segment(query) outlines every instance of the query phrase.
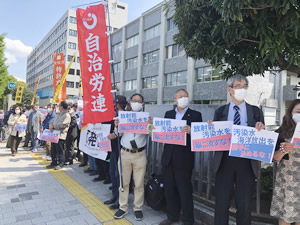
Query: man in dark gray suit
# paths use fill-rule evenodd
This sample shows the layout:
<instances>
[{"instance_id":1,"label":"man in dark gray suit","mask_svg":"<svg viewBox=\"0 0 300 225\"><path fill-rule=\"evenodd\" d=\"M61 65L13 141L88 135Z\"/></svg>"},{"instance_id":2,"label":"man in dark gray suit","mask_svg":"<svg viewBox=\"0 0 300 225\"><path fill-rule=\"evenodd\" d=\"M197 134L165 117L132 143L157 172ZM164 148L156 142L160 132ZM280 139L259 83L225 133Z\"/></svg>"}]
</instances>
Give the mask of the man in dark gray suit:
<instances>
[{"instance_id":1,"label":"man in dark gray suit","mask_svg":"<svg viewBox=\"0 0 300 225\"><path fill-rule=\"evenodd\" d=\"M255 189L255 180L257 176L259 161L234 157L230 157L228 151L215 152L214 163L214 171L216 174L216 179L215 183L216 187L215 222L215 225L228 225L230 201L234 193L236 203L237 213L236 212L237 225L251 225L251 208L252 196ZM249 104L245 102L248 86L248 79L244 76L240 75L236 75L228 79L228 91L230 94L232 99L230 103L219 108L215 112L214 121L233 121L234 124L252 127L256 127L257 131L264 128L264 119L262 111L257 107Z\"/></svg>"}]
</instances>

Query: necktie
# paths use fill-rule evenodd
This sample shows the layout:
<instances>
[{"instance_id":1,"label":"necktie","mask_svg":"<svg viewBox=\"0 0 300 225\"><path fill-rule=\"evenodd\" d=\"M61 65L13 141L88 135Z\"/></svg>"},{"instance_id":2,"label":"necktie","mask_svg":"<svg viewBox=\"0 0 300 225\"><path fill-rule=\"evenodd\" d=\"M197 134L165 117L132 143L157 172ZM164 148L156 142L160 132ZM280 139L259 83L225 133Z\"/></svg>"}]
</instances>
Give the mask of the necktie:
<instances>
[{"instance_id":1,"label":"necktie","mask_svg":"<svg viewBox=\"0 0 300 225\"><path fill-rule=\"evenodd\" d=\"M240 110L238 106L236 104L233 108L235 109L234 120L234 124L236 125L240 125L241 123L240 115L239 110Z\"/></svg>"}]
</instances>

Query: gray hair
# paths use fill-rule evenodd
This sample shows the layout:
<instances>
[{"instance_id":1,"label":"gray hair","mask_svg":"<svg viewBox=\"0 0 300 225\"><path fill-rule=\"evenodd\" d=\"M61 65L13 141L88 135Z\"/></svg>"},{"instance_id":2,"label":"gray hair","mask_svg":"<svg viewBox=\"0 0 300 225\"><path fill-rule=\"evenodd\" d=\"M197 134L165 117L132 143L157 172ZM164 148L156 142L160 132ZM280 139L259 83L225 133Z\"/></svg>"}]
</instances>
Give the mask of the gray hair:
<instances>
[{"instance_id":1,"label":"gray hair","mask_svg":"<svg viewBox=\"0 0 300 225\"><path fill-rule=\"evenodd\" d=\"M237 74L231 77L227 80L227 86L233 88L233 85L234 81L240 81L245 80L247 85L248 85L249 81L248 81L247 77L244 76L239 74Z\"/></svg>"}]
</instances>

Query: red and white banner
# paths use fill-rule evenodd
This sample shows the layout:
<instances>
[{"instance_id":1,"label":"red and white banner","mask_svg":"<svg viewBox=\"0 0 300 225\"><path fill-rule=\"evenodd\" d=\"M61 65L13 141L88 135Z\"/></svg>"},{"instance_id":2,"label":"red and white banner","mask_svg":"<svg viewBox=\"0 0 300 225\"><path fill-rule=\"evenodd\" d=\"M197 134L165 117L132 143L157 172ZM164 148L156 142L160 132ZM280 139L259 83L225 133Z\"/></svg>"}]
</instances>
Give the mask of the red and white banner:
<instances>
[{"instance_id":1,"label":"red and white banner","mask_svg":"<svg viewBox=\"0 0 300 225\"><path fill-rule=\"evenodd\" d=\"M113 97L111 91L111 80L109 58L107 30L105 16L105 12L104 5L100 4L101 5L89 6L86 10L78 9L76 13L77 17L78 45L79 47L80 63L83 92L83 120L84 124L91 123L99 123L109 121L114 118L114 112Z\"/></svg>"},{"instance_id":2,"label":"red and white banner","mask_svg":"<svg viewBox=\"0 0 300 225\"><path fill-rule=\"evenodd\" d=\"M54 54L53 58L54 68L54 73L53 82L54 94L56 90L56 89L60 82L65 72L65 67L64 54L62 53L57 53L59 54ZM60 92L56 102L60 102L66 100L66 82L64 82L62 89Z\"/></svg>"}]
</instances>

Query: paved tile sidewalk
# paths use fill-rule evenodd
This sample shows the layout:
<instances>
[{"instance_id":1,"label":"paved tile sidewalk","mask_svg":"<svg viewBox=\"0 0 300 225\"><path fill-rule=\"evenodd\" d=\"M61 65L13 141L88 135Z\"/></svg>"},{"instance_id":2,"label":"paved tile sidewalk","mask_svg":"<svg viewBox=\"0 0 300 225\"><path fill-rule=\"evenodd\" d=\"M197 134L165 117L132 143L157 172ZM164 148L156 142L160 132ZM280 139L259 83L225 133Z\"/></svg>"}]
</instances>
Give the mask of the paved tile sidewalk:
<instances>
[{"instance_id":1,"label":"paved tile sidewalk","mask_svg":"<svg viewBox=\"0 0 300 225\"><path fill-rule=\"evenodd\" d=\"M20 148L19 153L16 157L10 157L10 149L6 149L4 143L0 143L0 225L30 225L34 224L47 225L73 224L80 225L103 224L77 199L54 177L35 159L31 156L31 152ZM92 182L93 177L83 173L83 169L78 167L78 163L63 169L63 171L103 202L111 197L111 191L108 189L109 185L105 185L101 182ZM146 224L152 225L157 224L167 216L162 212L157 212L146 206L143 211L144 213L144 220L140 222L135 221L132 209L132 196L131 194L129 205L131 206L126 219L133 224ZM111 224L117 224L116 221L112 221Z\"/></svg>"}]
</instances>

